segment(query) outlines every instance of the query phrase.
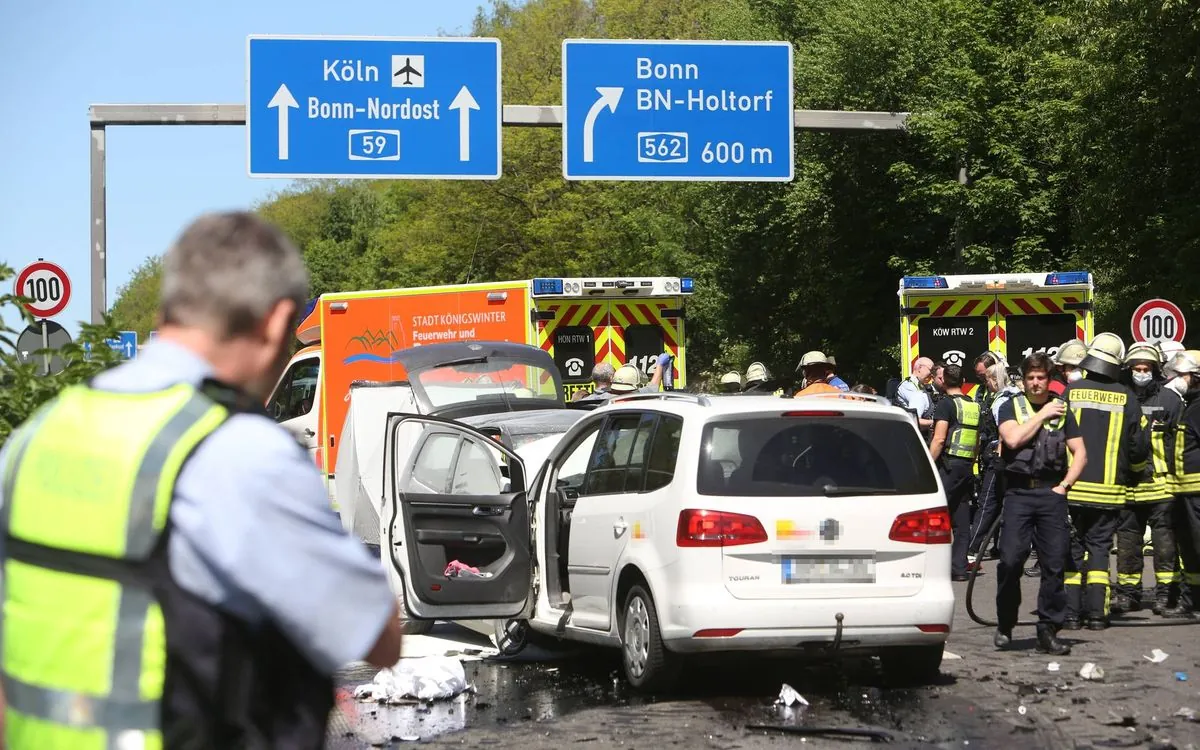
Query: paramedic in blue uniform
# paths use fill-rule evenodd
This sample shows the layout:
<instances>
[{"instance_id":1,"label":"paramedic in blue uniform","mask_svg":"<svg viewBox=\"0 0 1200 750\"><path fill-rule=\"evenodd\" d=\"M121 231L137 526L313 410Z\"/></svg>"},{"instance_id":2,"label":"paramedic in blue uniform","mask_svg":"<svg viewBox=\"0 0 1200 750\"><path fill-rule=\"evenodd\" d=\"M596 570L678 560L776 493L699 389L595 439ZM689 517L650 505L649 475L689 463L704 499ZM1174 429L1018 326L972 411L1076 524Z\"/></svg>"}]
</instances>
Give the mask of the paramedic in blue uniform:
<instances>
[{"instance_id":1,"label":"paramedic in blue uniform","mask_svg":"<svg viewBox=\"0 0 1200 750\"><path fill-rule=\"evenodd\" d=\"M145 394L189 383L231 413L190 455L174 483L164 565L181 595L165 605L168 673L191 675L188 679L168 680L162 700L168 714L166 747L175 747L169 729L185 726L188 739L200 746L321 747L333 698L333 674L342 666L362 659L380 668L398 662L401 638L398 608L379 561L343 529L330 504L318 470L294 437L267 416L262 406L286 364L297 317L308 295L308 274L299 251L278 229L247 212L204 215L187 228L164 256L158 335L135 359L98 375L91 386L98 391ZM87 440L86 415L80 417L80 440ZM19 707L9 694L11 709L37 712L37 706ZM10 455L1 455L0 466L9 468ZM26 426L36 435L36 415Z\"/></svg>"}]
</instances>

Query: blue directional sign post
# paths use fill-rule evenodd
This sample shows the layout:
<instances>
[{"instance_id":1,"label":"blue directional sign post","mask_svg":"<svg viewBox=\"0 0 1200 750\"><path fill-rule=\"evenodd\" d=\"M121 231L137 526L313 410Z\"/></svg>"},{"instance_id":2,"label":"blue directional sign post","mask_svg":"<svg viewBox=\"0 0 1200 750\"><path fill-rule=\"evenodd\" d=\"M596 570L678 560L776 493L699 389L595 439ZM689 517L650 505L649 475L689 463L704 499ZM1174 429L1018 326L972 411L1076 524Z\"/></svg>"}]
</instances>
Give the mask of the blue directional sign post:
<instances>
[{"instance_id":1,"label":"blue directional sign post","mask_svg":"<svg viewBox=\"0 0 1200 750\"><path fill-rule=\"evenodd\" d=\"M105 342L111 349L120 353L123 359L132 359L136 357L138 349L138 337L136 331L120 331L117 339L106 339Z\"/></svg>"},{"instance_id":2,"label":"blue directional sign post","mask_svg":"<svg viewBox=\"0 0 1200 750\"><path fill-rule=\"evenodd\" d=\"M248 174L253 177L322 178L498 179L501 174L502 106L499 39L481 38L425 38L250 35L247 41L247 107Z\"/></svg>"},{"instance_id":3,"label":"blue directional sign post","mask_svg":"<svg viewBox=\"0 0 1200 750\"><path fill-rule=\"evenodd\" d=\"M791 181L794 175L793 105L793 56L790 42L602 40L564 40L562 49L564 118L563 137L563 175L569 180Z\"/></svg>"}]
</instances>

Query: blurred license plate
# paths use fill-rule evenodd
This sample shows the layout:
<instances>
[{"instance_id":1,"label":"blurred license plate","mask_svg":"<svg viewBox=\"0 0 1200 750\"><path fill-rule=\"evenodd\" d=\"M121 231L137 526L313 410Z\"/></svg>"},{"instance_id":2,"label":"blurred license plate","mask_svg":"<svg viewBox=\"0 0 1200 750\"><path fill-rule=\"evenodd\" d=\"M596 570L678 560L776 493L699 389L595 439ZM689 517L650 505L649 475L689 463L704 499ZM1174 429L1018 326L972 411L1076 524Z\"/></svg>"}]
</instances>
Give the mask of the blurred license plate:
<instances>
[{"instance_id":1,"label":"blurred license plate","mask_svg":"<svg viewBox=\"0 0 1200 750\"><path fill-rule=\"evenodd\" d=\"M797 556L783 558L781 565L783 584L820 583L876 583L875 571L876 561L874 556L857 555L855 556Z\"/></svg>"}]
</instances>

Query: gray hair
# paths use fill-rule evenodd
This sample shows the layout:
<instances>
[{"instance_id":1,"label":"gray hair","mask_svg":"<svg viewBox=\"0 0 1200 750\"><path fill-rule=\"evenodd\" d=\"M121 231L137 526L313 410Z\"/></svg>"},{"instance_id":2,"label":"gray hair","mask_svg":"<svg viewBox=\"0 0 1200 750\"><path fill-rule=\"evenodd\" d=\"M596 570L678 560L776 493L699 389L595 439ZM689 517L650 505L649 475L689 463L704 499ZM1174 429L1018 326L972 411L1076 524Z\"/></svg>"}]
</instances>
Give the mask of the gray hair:
<instances>
[{"instance_id":1,"label":"gray hair","mask_svg":"<svg viewBox=\"0 0 1200 750\"><path fill-rule=\"evenodd\" d=\"M1001 391L1012 382L1007 369L1004 364L997 363L986 368L985 373L985 377L989 383L994 383L996 392Z\"/></svg>"},{"instance_id":2,"label":"gray hair","mask_svg":"<svg viewBox=\"0 0 1200 750\"><path fill-rule=\"evenodd\" d=\"M164 256L161 290L161 310L164 323L184 326L209 328L224 339L251 332L280 301L291 300L299 313L303 309L309 293L309 277L301 253L279 228L248 211L205 214L188 226Z\"/></svg>"},{"instance_id":3,"label":"gray hair","mask_svg":"<svg viewBox=\"0 0 1200 750\"><path fill-rule=\"evenodd\" d=\"M604 362L594 366L591 378L594 383L612 383L615 373L614 367L610 363Z\"/></svg>"}]
</instances>

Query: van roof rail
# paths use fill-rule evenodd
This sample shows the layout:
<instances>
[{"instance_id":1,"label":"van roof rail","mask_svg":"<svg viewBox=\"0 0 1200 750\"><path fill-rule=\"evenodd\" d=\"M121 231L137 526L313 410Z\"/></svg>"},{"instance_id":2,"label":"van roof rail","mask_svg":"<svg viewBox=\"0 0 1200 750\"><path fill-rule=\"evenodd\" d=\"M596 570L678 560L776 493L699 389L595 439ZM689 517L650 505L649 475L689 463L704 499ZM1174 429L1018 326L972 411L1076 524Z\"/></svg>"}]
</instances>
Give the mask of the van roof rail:
<instances>
[{"instance_id":1,"label":"van roof rail","mask_svg":"<svg viewBox=\"0 0 1200 750\"><path fill-rule=\"evenodd\" d=\"M634 393L627 395L616 395L607 401L610 403L618 403L630 401L651 400L676 400L687 401L702 406L708 406L712 404L706 395L683 391L668 391L655 393Z\"/></svg>"}]
</instances>

